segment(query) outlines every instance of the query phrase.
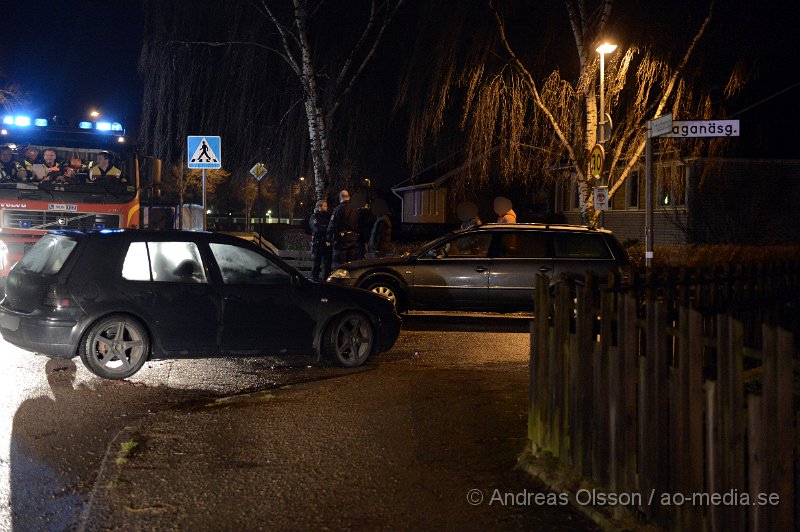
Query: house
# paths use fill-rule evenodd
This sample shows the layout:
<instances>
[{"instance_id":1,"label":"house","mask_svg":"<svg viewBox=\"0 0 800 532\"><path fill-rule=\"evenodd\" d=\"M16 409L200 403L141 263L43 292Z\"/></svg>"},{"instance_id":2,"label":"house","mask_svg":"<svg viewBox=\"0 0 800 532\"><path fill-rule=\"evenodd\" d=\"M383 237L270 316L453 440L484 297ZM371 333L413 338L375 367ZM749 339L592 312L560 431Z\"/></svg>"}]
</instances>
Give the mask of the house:
<instances>
[{"instance_id":1,"label":"house","mask_svg":"<svg viewBox=\"0 0 800 532\"><path fill-rule=\"evenodd\" d=\"M755 243L800 242L800 227L794 204L800 197L800 160L778 160L688 157L666 157L654 164L654 243L659 244L712 243ZM456 181L469 169L460 152L391 188L402 201L402 226L419 232L432 226L457 226L456 205L462 199L455 193ZM489 191L478 194L481 219L494 220L490 201L497 195L504 195L512 199L519 222L549 222L581 225L581 200L575 180L566 177L550 188ZM644 164L637 164L610 200L610 210L604 213L602 226L613 231L621 242L634 241L644 242L646 177Z\"/></svg>"},{"instance_id":2,"label":"house","mask_svg":"<svg viewBox=\"0 0 800 532\"><path fill-rule=\"evenodd\" d=\"M654 243L659 244L712 243L730 242L750 243L800 242L800 231L793 204L800 195L800 160L713 159L703 158L667 159L654 164ZM645 165L637 165L612 198L609 211L605 211L603 226L613 231L620 241L635 240L644 243L645 217ZM557 208L570 224L581 224L580 205L577 187L574 182L562 182L555 190Z\"/></svg>"}]
</instances>

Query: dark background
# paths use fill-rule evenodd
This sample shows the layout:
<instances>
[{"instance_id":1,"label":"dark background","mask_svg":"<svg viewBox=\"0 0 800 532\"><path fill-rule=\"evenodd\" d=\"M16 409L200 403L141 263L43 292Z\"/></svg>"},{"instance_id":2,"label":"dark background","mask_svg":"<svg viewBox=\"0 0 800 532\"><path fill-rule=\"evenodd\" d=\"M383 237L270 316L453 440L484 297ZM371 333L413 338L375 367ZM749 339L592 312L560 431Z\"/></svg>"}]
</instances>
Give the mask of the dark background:
<instances>
[{"instance_id":1,"label":"dark background","mask_svg":"<svg viewBox=\"0 0 800 532\"><path fill-rule=\"evenodd\" d=\"M141 106L141 85L136 68L142 41L143 8L138 0L118 0L42 1L4 2L0 32L0 74L5 80L18 86L25 101L17 110L28 112L32 117L51 117L58 114L73 118L84 118L95 107L105 120L122 122L127 128L126 134L135 134Z\"/></svg>"},{"instance_id":2,"label":"dark background","mask_svg":"<svg viewBox=\"0 0 800 532\"><path fill-rule=\"evenodd\" d=\"M128 134L136 136L141 106L141 81L136 69L142 42L143 13L141 0L86 0L75 2L37 0L5 4L0 33L0 75L3 81L17 85L25 102L16 109L39 117L60 114L74 118L85 117L92 108L99 109L104 119L124 122ZM717 1L713 24L697 52L698 57L711 50L727 50L732 60L742 59L749 70L747 86L726 108L742 122L742 137L733 155L740 157L797 158L800 141L800 75L797 68L797 50L800 43L800 8L790 2ZM381 109L386 110L385 139L372 138L382 147L368 164L394 182L408 175L405 163L405 116L403 111L392 111L403 60L410 52L409 45L424 37L415 33L422 2L408 0L359 89L372 95L364 99L366 120L375 120ZM611 15L622 39L634 32L630 29L642 16L675 20L655 28L655 32L668 33L696 27L697 3L684 1L630 2L618 0ZM548 25L561 32L568 31L563 5L550 3L537 9L532 7L531 19L548 28L547 18L560 17ZM555 36L558 42L571 44L571 36ZM708 69L730 65L708 63ZM575 57L572 48L564 53ZM197 8L202 10L203 2L197 2Z\"/></svg>"}]
</instances>

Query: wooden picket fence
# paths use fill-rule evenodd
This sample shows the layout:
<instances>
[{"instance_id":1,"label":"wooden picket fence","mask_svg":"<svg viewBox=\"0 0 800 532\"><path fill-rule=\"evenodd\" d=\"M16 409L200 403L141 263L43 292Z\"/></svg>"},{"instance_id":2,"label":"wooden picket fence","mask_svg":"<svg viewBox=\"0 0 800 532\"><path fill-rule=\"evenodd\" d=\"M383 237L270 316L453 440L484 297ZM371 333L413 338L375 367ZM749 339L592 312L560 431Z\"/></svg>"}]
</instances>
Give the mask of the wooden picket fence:
<instances>
[{"instance_id":1,"label":"wooden picket fence","mask_svg":"<svg viewBox=\"0 0 800 532\"><path fill-rule=\"evenodd\" d=\"M797 367L800 307L800 263L709 270L658 270L623 281L613 274L601 288L595 275L577 279L564 276L553 287L545 276L538 278L531 346L529 437L534 453L552 453L562 465L613 495L639 494L631 511L676 530L798 530L798 483L796 479L800 458L795 371ZM752 501L766 493L766 505L744 504L746 495ZM769 495L775 493L780 503L772 506Z\"/></svg>"}]
</instances>

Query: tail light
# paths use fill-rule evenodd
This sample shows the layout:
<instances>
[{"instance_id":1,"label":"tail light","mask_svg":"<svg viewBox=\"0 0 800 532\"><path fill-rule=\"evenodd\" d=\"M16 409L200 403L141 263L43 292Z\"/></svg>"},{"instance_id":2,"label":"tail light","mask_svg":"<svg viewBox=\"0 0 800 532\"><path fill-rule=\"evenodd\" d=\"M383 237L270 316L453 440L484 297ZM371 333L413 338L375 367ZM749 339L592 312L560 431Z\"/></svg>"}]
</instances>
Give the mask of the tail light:
<instances>
[{"instance_id":1,"label":"tail light","mask_svg":"<svg viewBox=\"0 0 800 532\"><path fill-rule=\"evenodd\" d=\"M46 292L43 303L46 306L57 308L68 308L74 306L74 303L71 297L66 293L63 286L55 285L51 285Z\"/></svg>"}]
</instances>

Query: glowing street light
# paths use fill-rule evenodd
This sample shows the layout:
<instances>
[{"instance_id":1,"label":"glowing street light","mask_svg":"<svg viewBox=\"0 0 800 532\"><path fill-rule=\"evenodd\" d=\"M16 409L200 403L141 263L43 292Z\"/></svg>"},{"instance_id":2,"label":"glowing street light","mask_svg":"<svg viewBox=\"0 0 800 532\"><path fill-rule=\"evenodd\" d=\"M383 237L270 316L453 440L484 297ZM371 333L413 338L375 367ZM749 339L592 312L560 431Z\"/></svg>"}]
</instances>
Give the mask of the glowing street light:
<instances>
[{"instance_id":1,"label":"glowing street light","mask_svg":"<svg viewBox=\"0 0 800 532\"><path fill-rule=\"evenodd\" d=\"M600 127L599 138L598 143L603 144L605 141L605 126L606 122L604 104L604 71L605 55L616 50L617 45L608 43L606 42L597 47L596 50L600 55Z\"/></svg>"},{"instance_id":2,"label":"glowing street light","mask_svg":"<svg viewBox=\"0 0 800 532\"><path fill-rule=\"evenodd\" d=\"M94 118L98 118L100 115L100 113L96 110L92 110L90 113L90 117Z\"/></svg>"},{"instance_id":3,"label":"glowing street light","mask_svg":"<svg viewBox=\"0 0 800 532\"><path fill-rule=\"evenodd\" d=\"M600 89L599 114L600 114L598 143L604 147L606 122L606 115L604 105L605 93L604 84L605 70L604 66L605 62L605 55L616 50L617 45L606 42L597 47L596 50L600 55ZM604 212L601 211L600 218L600 227L604 227ZM601 184L605 182L605 178L601 175L600 180Z\"/></svg>"}]
</instances>

